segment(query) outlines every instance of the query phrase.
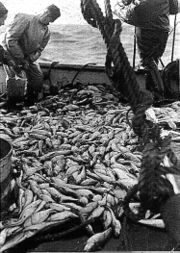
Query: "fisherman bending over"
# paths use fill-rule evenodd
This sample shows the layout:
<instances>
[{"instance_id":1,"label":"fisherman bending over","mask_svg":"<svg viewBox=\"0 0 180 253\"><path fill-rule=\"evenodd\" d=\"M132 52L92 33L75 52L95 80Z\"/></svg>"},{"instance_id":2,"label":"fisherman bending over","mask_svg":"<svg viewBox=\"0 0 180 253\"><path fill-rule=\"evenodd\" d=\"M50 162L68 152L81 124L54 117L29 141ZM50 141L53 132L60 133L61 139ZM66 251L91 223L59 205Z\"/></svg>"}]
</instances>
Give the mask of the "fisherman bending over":
<instances>
[{"instance_id":1,"label":"fisherman bending over","mask_svg":"<svg viewBox=\"0 0 180 253\"><path fill-rule=\"evenodd\" d=\"M4 41L4 47L11 56L17 65L19 67L25 70L27 77L28 82L27 87L27 102L29 105L37 101L43 85L43 74L39 65L35 61L40 57L41 53L44 49L48 42L50 38L50 32L48 28L49 23L55 21L61 15L60 10L57 6L53 5L49 5L42 14L36 15L32 15L21 13L15 15L13 22L9 26L6 31Z\"/></svg>"}]
</instances>

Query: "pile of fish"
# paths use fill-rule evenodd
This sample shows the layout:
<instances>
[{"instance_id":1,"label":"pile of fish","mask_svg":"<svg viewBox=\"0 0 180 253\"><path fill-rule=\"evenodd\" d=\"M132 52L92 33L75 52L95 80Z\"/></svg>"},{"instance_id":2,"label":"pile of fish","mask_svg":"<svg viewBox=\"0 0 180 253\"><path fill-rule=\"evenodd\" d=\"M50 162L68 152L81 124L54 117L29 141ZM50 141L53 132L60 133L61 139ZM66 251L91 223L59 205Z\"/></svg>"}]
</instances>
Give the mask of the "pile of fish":
<instances>
[{"instance_id":1,"label":"pile of fish","mask_svg":"<svg viewBox=\"0 0 180 253\"><path fill-rule=\"evenodd\" d=\"M140 170L142 157L141 148L141 142L134 132L131 126L132 113L129 106L119 102L119 94L106 85L87 85L79 84L73 87L62 88L57 96L49 97L37 104L19 111L8 112L4 109L0 109L0 137L10 140L13 147L12 168L14 177L11 182L12 189L18 186L18 198L9 208L9 215L0 222L0 253L37 234L54 226L58 226L60 232L65 223L71 221L75 224L86 224L85 228L89 237L83 251L97 250L110 236L119 236L121 231L121 224L120 219L123 214L123 200L128 190L137 183ZM162 126L168 124L168 130L180 138L180 134L177 129L180 121L180 102L176 102L165 108L153 108L157 118ZM98 220L102 225L97 232L94 223Z\"/></svg>"}]
</instances>

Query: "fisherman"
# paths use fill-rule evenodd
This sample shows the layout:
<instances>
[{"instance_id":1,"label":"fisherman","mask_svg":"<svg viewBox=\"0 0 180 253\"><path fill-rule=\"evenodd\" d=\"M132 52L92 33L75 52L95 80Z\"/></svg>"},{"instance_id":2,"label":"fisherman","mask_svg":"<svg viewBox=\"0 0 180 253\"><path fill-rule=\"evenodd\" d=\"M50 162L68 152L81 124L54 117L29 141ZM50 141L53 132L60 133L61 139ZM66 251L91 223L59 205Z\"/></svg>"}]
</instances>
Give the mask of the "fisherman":
<instances>
[{"instance_id":1,"label":"fisherman","mask_svg":"<svg viewBox=\"0 0 180 253\"><path fill-rule=\"evenodd\" d=\"M8 11L4 5L0 2L0 26L4 25L4 23L7 17ZM5 56L4 54L4 50L2 46L0 44L0 63L3 63L4 61Z\"/></svg>"},{"instance_id":2,"label":"fisherman","mask_svg":"<svg viewBox=\"0 0 180 253\"><path fill-rule=\"evenodd\" d=\"M4 5L0 2L0 26L4 25L4 23L7 17L8 11Z\"/></svg>"},{"instance_id":3,"label":"fisherman","mask_svg":"<svg viewBox=\"0 0 180 253\"><path fill-rule=\"evenodd\" d=\"M178 0L120 0L116 6L115 14L119 16L121 20L129 24L136 26L136 30L137 44L141 61L140 63L143 67L152 73L147 75L147 88L152 91L155 88L152 82L152 76L156 75L156 77L160 79L158 74L157 67L160 58L163 54L165 50L170 28L169 21L169 15L178 13ZM158 82L162 82L161 80Z\"/></svg>"},{"instance_id":4,"label":"fisherman","mask_svg":"<svg viewBox=\"0 0 180 253\"><path fill-rule=\"evenodd\" d=\"M28 80L27 87L27 99L26 103L29 105L32 104L38 100L42 90L43 84L43 74L38 63L35 61L40 57L42 52L46 46L50 38L50 32L48 27L49 23L54 22L57 18L61 16L60 9L53 4L46 8L42 14L36 15L32 15L21 13L16 14L12 22L7 29L5 35L3 43L4 47L11 56L14 61L18 67L26 72L27 80Z\"/></svg>"}]
</instances>

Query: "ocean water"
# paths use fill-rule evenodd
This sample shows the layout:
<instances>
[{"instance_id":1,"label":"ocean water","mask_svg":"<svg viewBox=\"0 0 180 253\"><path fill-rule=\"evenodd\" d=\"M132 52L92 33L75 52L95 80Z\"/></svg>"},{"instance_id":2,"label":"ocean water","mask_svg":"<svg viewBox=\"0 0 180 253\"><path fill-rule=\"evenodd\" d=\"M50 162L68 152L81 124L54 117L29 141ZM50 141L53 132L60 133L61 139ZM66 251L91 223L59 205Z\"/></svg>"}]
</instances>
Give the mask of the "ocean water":
<instances>
[{"instance_id":1,"label":"ocean water","mask_svg":"<svg viewBox=\"0 0 180 253\"><path fill-rule=\"evenodd\" d=\"M58 24L51 26L51 39L44 51L40 59L40 60L49 62L53 61L57 61L61 63L70 64L81 64L94 63L98 65L104 65L107 51L106 47L99 30L88 25L70 24ZM120 37L125 51L128 57L130 63L132 66L133 59L134 37L134 27L127 25L123 25L123 30ZM163 63L165 65L171 61L172 44L173 32L171 32L168 41L165 52L162 58ZM180 25L176 30L176 35L174 55L174 59L180 58ZM139 58L138 51L136 51L136 65L138 64Z\"/></svg>"},{"instance_id":2,"label":"ocean water","mask_svg":"<svg viewBox=\"0 0 180 253\"><path fill-rule=\"evenodd\" d=\"M42 54L40 60L48 62L57 61L61 63L72 64L79 64L94 63L98 65L104 65L107 50L99 30L87 24L82 15L80 7L80 0L30 0L1 0L9 10L5 27L0 27L1 39L3 36L3 32L11 21L14 15L19 12L34 14L41 13L45 7L53 3L61 8L61 17L52 24L50 25L51 35L51 39ZM133 60L134 34L134 27L129 25L123 24L123 30L121 36L121 40L131 65ZM178 24L176 30L176 38L174 55L174 59L180 57L180 14L178 14ZM166 50L162 58L163 63L166 65L171 59L172 37L173 33L171 33L167 44ZM97 0L97 1L104 13L104 0ZM112 9L113 11L114 7L118 0L111 0ZM136 54L136 65L139 62L138 51ZM170 17L171 27L173 23L173 16Z\"/></svg>"}]
</instances>

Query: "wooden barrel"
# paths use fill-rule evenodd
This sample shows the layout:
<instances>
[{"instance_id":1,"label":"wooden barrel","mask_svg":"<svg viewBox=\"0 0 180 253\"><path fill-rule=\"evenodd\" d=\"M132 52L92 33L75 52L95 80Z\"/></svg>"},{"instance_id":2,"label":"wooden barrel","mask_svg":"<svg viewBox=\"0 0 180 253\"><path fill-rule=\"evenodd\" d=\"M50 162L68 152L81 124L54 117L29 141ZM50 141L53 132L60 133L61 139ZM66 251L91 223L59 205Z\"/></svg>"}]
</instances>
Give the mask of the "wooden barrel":
<instances>
[{"instance_id":1,"label":"wooden barrel","mask_svg":"<svg viewBox=\"0 0 180 253\"><path fill-rule=\"evenodd\" d=\"M1 209L2 209L8 206L8 197L11 187L11 174L12 176L11 169L11 161L12 151L12 147L10 143L4 139L0 138L0 191Z\"/></svg>"},{"instance_id":2,"label":"wooden barrel","mask_svg":"<svg viewBox=\"0 0 180 253\"><path fill-rule=\"evenodd\" d=\"M18 75L14 72L13 68L6 65L5 64L5 68L4 66L7 76L6 80L7 86L7 95L9 100L21 101L23 100L26 93L27 85L27 79L25 71L23 69Z\"/></svg>"}]
</instances>

